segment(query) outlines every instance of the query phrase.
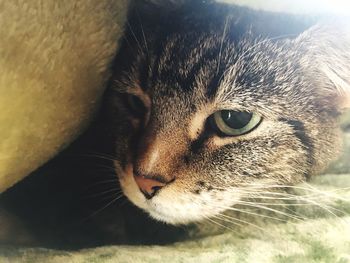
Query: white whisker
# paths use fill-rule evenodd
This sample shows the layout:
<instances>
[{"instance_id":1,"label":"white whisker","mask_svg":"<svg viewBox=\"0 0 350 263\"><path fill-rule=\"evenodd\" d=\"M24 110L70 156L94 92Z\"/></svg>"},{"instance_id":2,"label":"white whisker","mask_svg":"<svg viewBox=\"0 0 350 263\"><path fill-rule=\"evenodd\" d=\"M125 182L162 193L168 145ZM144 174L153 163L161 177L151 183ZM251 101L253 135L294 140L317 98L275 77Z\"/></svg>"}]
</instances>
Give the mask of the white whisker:
<instances>
[{"instance_id":1,"label":"white whisker","mask_svg":"<svg viewBox=\"0 0 350 263\"><path fill-rule=\"evenodd\" d=\"M94 212L84 219L85 220L89 219L89 218L93 217L108 207L119 199L123 197L125 195L121 194L119 195L111 201L109 202L104 206Z\"/></svg>"}]
</instances>

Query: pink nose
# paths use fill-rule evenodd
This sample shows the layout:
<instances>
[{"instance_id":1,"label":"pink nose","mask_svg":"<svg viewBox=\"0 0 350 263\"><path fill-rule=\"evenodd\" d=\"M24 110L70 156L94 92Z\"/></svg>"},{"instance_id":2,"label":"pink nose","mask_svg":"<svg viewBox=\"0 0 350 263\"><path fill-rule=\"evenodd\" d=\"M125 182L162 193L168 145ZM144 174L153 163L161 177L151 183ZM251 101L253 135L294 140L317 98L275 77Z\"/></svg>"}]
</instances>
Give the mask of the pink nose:
<instances>
[{"instance_id":1,"label":"pink nose","mask_svg":"<svg viewBox=\"0 0 350 263\"><path fill-rule=\"evenodd\" d=\"M156 179L151 178L147 178L143 175L135 175L134 178L136 182L136 183L141 191L147 199L151 199L156 193L158 191L164 186L167 184Z\"/></svg>"}]
</instances>

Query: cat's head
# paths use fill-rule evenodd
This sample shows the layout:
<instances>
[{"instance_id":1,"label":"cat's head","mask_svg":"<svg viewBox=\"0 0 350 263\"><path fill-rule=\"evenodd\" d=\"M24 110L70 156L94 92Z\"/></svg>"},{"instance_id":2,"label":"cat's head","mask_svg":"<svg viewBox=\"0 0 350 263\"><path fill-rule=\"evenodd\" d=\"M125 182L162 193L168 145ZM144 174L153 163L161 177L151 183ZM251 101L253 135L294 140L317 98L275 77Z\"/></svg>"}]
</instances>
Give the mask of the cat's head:
<instances>
[{"instance_id":1,"label":"cat's head","mask_svg":"<svg viewBox=\"0 0 350 263\"><path fill-rule=\"evenodd\" d=\"M245 10L241 18L222 18L222 22L207 21L208 25L187 21L186 15L181 19L174 16L166 19L180 19L178 28L173 22L163 26L159 20L153 32L147 24L140 30L130 27L118 61L120 61L112 88L115 92L111 99L116 151L115 167L124 193L134 204L148 212L154 218L173 224L186 223L211 217L257 192L261 188L267 189L275 185L291 185L302 181L322 169L339 151L339 133L337 118L342 109L349 106L350 60L350 33L331 27L314 26L298 36L288 39L279 36L268 39L261 36L243 15L257 16L253 11Z\"/></svg>"}]
</instances>

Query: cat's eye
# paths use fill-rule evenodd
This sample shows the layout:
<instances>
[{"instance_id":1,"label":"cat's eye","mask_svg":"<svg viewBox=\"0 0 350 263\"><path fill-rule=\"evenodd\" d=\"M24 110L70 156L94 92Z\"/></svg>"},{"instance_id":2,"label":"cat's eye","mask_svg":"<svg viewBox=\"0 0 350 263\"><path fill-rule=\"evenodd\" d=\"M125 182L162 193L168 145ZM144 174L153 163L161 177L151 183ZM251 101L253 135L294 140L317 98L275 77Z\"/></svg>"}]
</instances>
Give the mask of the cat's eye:
<instances>
[{"instance_id":1,"label":"cat's eye","mask_svg":"<svg viewBox=\"0 0 350 263\"><path fill-rule=\"evenodd\" d=\"M127 102L128 108L131 112L131 113L137 117L142 117L145 113L147 109L146 107L140 98L134 95L130 94L128 94L126 100L127 98Z\"/></svg>"},{"instance_id":2,"label":"cat's eye","mask_svg":"<svg viewBox=\"0 0 350 263\"><path fill-rule=\"evenodd\" d=\"M226 136L237 136L242 135L248 133L257 127L261 122L262 118L258 114L254 113L247 112L241 111L225 110L221 110L223 111L218 111L213 114L211 120L211 124L215 130L222 134Z\"/></svg>"}]
</instances>

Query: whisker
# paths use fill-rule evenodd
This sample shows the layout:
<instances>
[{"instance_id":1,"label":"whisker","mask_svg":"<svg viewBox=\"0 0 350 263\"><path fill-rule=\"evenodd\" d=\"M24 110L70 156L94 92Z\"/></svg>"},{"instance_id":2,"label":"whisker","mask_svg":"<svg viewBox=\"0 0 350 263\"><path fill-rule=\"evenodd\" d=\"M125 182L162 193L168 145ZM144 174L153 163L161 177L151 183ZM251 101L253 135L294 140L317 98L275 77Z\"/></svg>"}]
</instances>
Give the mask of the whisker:
<instances>
[{"instance_id":1,"label":"whisker","mask_svg":"<svg viewBox=\"0 0 350 263\"><path fill-rule=\"evenodd\" d=\"M121 192L120 188L115 188L115 187L111 189L110 189L97 193L86 196L84 199L87 199L100 196L108 193L115 192L121 193L122 191Z\"/></svg>"},{"instance_id":2,"label":"whisker","mask_svg":"<svg viewBox=\"0 0 350 263\"><path fill-rule=\"evenodd\" d=\"M115 157L110 155L105 154L91 153L87 153L85 154L78 154L81 156L90 157L102 159L109 161L115 162L113 161L115 161Z\"/></svg>"},{"instance_id":3,"label":"whisker","mask_svg":"<svg viewBox=\"0 0 350 263\"><path fill-rule=\"evenodd\" d=\"M215 215L210 218L215 218L222 221L227 222L231 224L233 224L239 227L243 227L245 225L241 224L238 224L240 223L234 222L229 220L224 217L222 217L223 215L221 214L217 214L219 215Z\"/></svg>"},{"instance_id":4,"label":"whisker","mask_svg":"<svg viewBox=\"0 0 350 263\"><path fill-rule=\"evenodd\" d=\"M319 193L323 195L327 194L331 192L335 192L339 191L348 190L350 189L350 187L338 188L326 191L323 191L318 189L314 187L309 184L307 184L310 187L303 187L299 185L294 186L292 185L287 185L269 184L271 185L259 184L250 183L248 184L241 184L239 185L248 186L259 186L259 189L261 186L261 189L272 188L288 188L292 189L305 190L316 193ZM307 183L303 183L305 184Z\"/></svg>"},{"instance_id":5,"label":"whisker","mask_svg":"<svg viewBox=\"0 0 350 263\"><path fill-rule=\"evenodd\" d=\"M274 206L278 205L286 207L287 206L296 206L307 205L316 207L320 208L335 217L340 218L335 212L337 212L343 215L349 215L344 211L340 210L334 207L330 206L326 204L321 204L319 198L320 200L320 196L314 196L318 198L315 202L313 199L306 195L302 195L300 196L295 196L292 198L296 201L303 202L305 203L291 203L293 204L287 203L283 204L269 203L263 203L255 202L252 204L261 205L270 205ZM258 199L265 199L265 196L263 196L259 195ZM267 198L270 199L275 199L273 198Z\"/></svg>"},{"instance_id":6,"label":"whisker","mask_svg":"<svg viewBox=\"0 0 350 263\"><path fill-rule=\"evenodd\" d=\"M117 191L117 192L109 194L105 196L101 197L98 198L99 201L111 200L112 199L116 196L123 193L122 191Z\"/></svg>"},{"instance_id":7,"label":"whisker","mask_svg":"<svg viewBox=\"0 0 350 263\"><path fill-rule=\"evenodd\" d=\"M225 218L229 219L228 222L230 222L230 220L233 220L244 223L245 224L249 225L257 229L266 233L269 233L264 229L255 224L251 223L247 221L236 218L223 214L219 214L219 215L224 217Z\"/></svg>"},{"instance_id":8,"label":"whisker","mask_svg":"<svg viewBox=\"0 0 350 263\"><path fill-rule=\"evenodd\" d=\"M87 186L85 190L88 190L96 186L107 184L114 183L118 184L118 182L117 177L116 179L112 179L104 180L94 183L88 186Z\"/></svg>"},{"instance_id":9,"label":"whisker","mask_svg":"<svg viewBox=\"0 0 350 263\"><path fill-rule=\"evenodd\" d=\"M223 228L227 229L236 233L239 233L234 229L233 229L220 223L219 223L213 219L208 217L204 217L207 218L205 219Z\"/></svg>"},{"instance_id":10,"label":"whisker","mask_svg":"<svg viewBox=\"0 0 350 263\"><path fill-rule=\"evenodd\" d=\"M221 204L220 208L230 211L239 212L237 213L242 213L246 214L260 217L274 220L283 222L287 222L286 220L279 218L266 215L260 214L246 210L238 209L237 207L223 206ZM215 207L217 206L212 206Z\"/></svg>"},{"instance_id":11,"label":"whisker","mask_svg":"<svg viewBox=\"0 0 350 263\"><path fill-rule=\"evenodd\" d=\"M219 74L220 69L220 65L221 61L222 51L224 40L226 36L227 29L229 20L229 17L227 17L225 22L224 27L223 33L220 44L220 48L219 52L217 68L216 74Z\"/></svg>"},{"instance_id":12,"label":"whisker","mask_svg":"<svg viewBox=\"0 0 350 263\"><path fill-rule=\"evenodd\" d=\"M102 211L108 207L119 199L123 197L125 195L121 194L119 195L111 201L106 204L106 205L99 209L94 212L85 218L83 221L95 216Z\"/></svg>"},{"instance_id":13,"label":"whisker","mask_svg":"<svg viewBox=\"0 0 350 263\"><path fill-rule=\"evenodd\" d=\"M126 23L132 35L135 40L138 47L141 52L143 51L142 47L139 41L136 36L136 35L129 22L127 21Z\"/></svg>"},{"instance_id":14,"label":"whisker","mask_svg":"<svg viewBox=\"0 0 350 263\"><path fill-rule=\"evenodd\" d=\"M273 197L268 197L266 196L263 198L268 199L278 199L282 200L295 199L299 199L302 197L306 197L310 198L313 197L316 199L321 198L319 197L325 196L344 201L349 202L350 200L345 198L342 198L341 196L330 194L333 192L343 191L350 189L350 187L340 188L327 191L315 190L306 187L296 186L291 186L271 185L259 185L260 189L258 189L254 188L254 190L249 188L237 188L231 189L236 192L238 191L242 193L255 194L259 194L263 193L269 195L276 196L274 195L281 196L286 196L284 197L279 198ZM262 189L273 188L277 188L278 186L280 189L289 188L294 189L308 190L314 193L310 194L300 194L296 195L294 194L284 192L262 191ZM214 188L218 189L222 189L226 190L228 189L216 187ZM254 186L258 186L256 183ZM250 187L250 184L246 184L249 185Z\"/></svg>"},{"instance_id":15,"label":"whisker","mask_svg":"<svg viewBox=\"0 0 350 263\"><path fill-rule=\"evenodd\" d=\"M142 24L139 13L136 11L139 22L141 29L142 35L144 42L147 53L149 56L149 51L146 39L144 30Z\"/></svg>"},{"instance_id":16,"label":"whisker","mask_svg":"<svg viewBox=\"0 0 350 263\"><path fill-rule=\"evenodd\" d=\"M253 207L259 208L273 212L277 214L283 215L291 219L298 220L298 221L302 221L307 219L309 218L295 216L272 208L265 206L243 201L237 201L237 203L243 205Z\"/></svg>"},{"instance_id":17,"label":"whisker","mask_svg":"<svg viewBox=\"0 0 350 263\"><path fill-rule=\"evenodd\" d=\"M96 164L96 167L100 168L104 168L106 170L113 172L115 176L115 167L101 164Z\"/></svg>"}]
</instances>

